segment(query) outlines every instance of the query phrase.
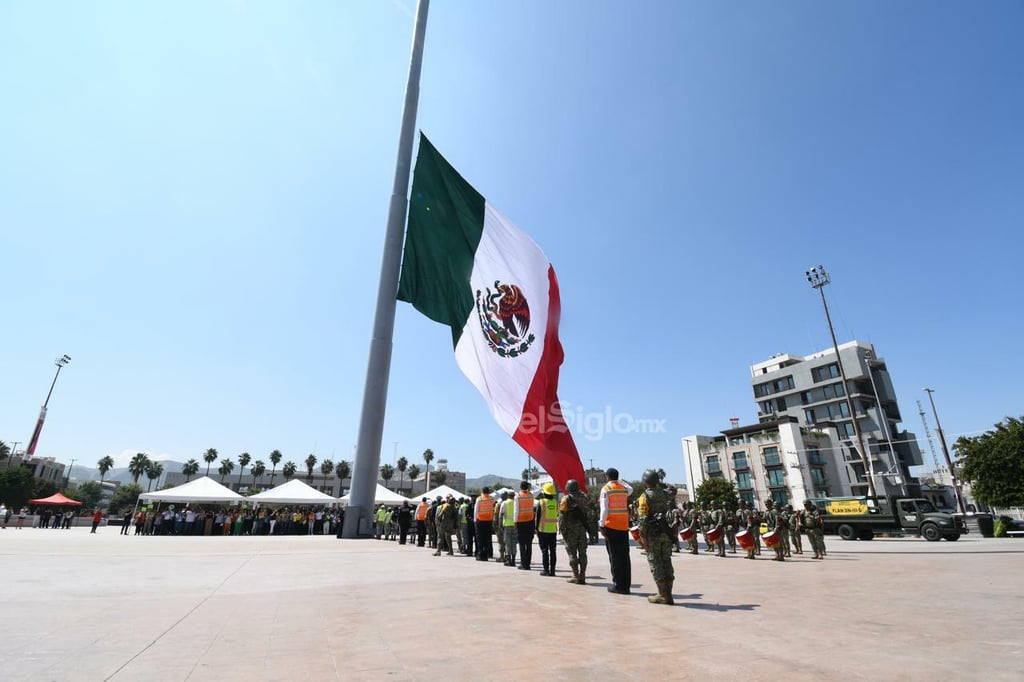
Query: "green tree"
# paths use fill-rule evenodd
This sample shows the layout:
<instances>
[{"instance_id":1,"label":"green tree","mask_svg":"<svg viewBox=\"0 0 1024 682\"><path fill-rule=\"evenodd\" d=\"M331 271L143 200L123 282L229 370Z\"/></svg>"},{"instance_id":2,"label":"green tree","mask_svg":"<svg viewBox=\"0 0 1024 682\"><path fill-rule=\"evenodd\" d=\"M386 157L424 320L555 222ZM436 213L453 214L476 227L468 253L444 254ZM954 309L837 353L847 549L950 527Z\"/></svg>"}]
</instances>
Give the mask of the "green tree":
<instances>
[{"instance_id":1,"label":"green tree","mask_svg":"<svg viewBox=\"0 0 1024 682\"><path fill-rule=\"evenodd\" d=\"M187 461L182 467L181 473L186 476L186 482L190 481L191 477L198 473L199 467L199 463L193 458Z\"/></svg>"},{"instance_id":2,"label":"green tree","mask_svg":"<svg viewBox=\"0 0 1024 682\"><path fill-rule=\"evenodd\" d=\"M407 458L403 456L397 460L396 469L400 474L400 480L399 491L402 491L404 488L404 476L409 466Z\"/></svg>"},{"instance_id":3,"label":"green tree","mask_svg":"<svg viewBox=\"0 0 1024 682\"><path fill-rule=\"evenodd\" d=\"M708 501L713 507L724 501L729 508L734 509L738 506L738 498L735 487L733 482L723 478L708 478L698 486L694 492L694 500L696 504L701 505Z\"/></svg>"},{"instance_id":4,"label":"green tree","mask_svg":"<svg viewBox=\"0 0 1024 682\"><path fill-rule=\"evenodd\" d=\"M149 484L147 488L148 492L151 488L154 480L158 479L164 473L164 466L159 462L151 462L146 465L146 475L149 480Z\"/></svg>"},{"instance_id":5,"label":"green tree","mask_svg":"<svg viewBox=\"0 0 1024 682\"><path fill-rule=\"evenodd\" d=\"M291 479L295 475L297 468L296 464L292 461L288 461L282 468L282 474L286 481Z\"/></svg>"},{"instance_id":6,"label":"green tree","mask_svg":"<svg viewBox=\"0 0 1024 682\"><path fill-rule=\"evenodd\" d=\"M384 480L385 484L385 488L388 488L388 482L393 478L394 472L394 467L390 464L385 464L380 467L380 477Z\"/></svg>"},{"instance_id":7,"label":"green tree","mask_svg":"<svg viewBox=\"0 0 1024 682\"><path fill-rule=\"evenodd\" d=\"M254 478L253 486L252 487L258 490L258 484L259 480L265 473L265 463L261 460L256 460L251 468L251 472Z\"/></svg>"},{"instance_id":8,"label":"green tree","mask_svg":"<svg viewBox=\"0 0 1024 682\"><path fill-rule=\"evenodd\" d=\"M1024 423L1023 418L1006 417L1004 421L994 425L994 429L977 436L958 438L953 447L958 457L957 463L962 480L969 482L974 498L983 504L999 507L1024 506Z\"/></svg>"},{"instance_id":9,"label":"green tree","mask_svg":"<svg viewBox=\"0 0 1024 682\"><path fill-rule=\"evenodd\" d=\"M241 482L244 470L249 464L251 460L251 456L248 452L244 452L239 455L239 462L240 468L238 484L238 490L241 490Z\"/></svg>"},{"instance_id":10,"label":"green tree","mask_svg":"<svg viewBox=\"0 0 1024 682\"><path fill-rule=\"evenodd\" d=\"M30 470L22 467L0 471L0 502L6 503L8 507L16 512L30 499L34 498L34 480Z\"/></svg>"},{"instance_id":11,"label":"green tree","mask_svg":"<svg viewBox=\"0 0 1024 682\"><path fill-rule=\"evenodd\" d=\"M333 472L334 468L334 464L331 459L326 459L321 463L320 470L325 479Z\"/></svg>"},{"instance_id":12,"label":"green tree","mask_svg":"<svg viewBox=\"0 0 1024 682\"><path fill-rule=\"evenodd\" d=\"M446 481L447 477L447 472L442 469L440 470L435 470L433 473L433 487L438 487L444 485Z\"/></svg>"},{"instance_id":13,"label":"green tree","mask_svg":"<svg viewBox=\"0 0 1024 682\"><path fill-rule=\"evenodd\" d=\"M11 448L4 441L0 441L0 460L6 459L12 456Z\"/></svg>"},{"instance_id":14,"label":"green tree","mask_svg":"<svg viewBox=\"0 0 1024 682\"><path fill-rule=\"evenodd\" d=\"M308 474L308 482L312 484L313 471L318 459L314 454L310 454L304 461Z\"/></svg>"},{"instance_id":15,"label":"green tree","mask_svg":"<svg viewBox=\"0 0 1024 682\"><path fill-rule=\"evenodd\" d=\"M66 493L67 497L74 499L82 503L82 508L86 510L92 510L99 506L103 496L103 489L100 483L93 481L81 483Z\"/></svg>"},{"instance_id":16,"label":"green tree","mask_svg":"<svg viewBox=\"0 0 1024 682\"><path fill-rule=\"evenodd\" d=\"M210 467L212 463L216 461L219 455L215 448L210 448L205 452L203 456L203 460L207 463L206 476L209 476Z\"/></svg>"},{"instance_id":17,"label":"green tree","mask_svg":"<svg viewBox=\"0 0 1024 682\"><path fill-rule=\"evenodd\" d=\"M48 497L59 491L58 485L55 482L37 478L33 480L31 499L43 498Z\"/></svg>"},{"instance_id":18,"label":"green tree","mask_svg":"<svg viewBox=\"0 0 1024 682\"><path fill-rule=\"evenodd\" d=\"M139 452L134 455L129 464L128 469L133 478L133 483L138 483L139 478L146 473L150 461L147 454Z\"/></svg>"},{"instance_id":19,"label":"green tree","mask_svg":"<svg viewBox=\"0 0 1024 682\"><path fill-rule=\"evenodd\" d=\"M235 465L233 461L229 458L227 459L221 460L220 465L218 472L220 475L222 484L224 481L225 477L229 475L233 470Z\"/></svg>"},{"instance_id":20,"label":"green tree","mask_svg":"<svg viewBox=\"0 0 1024 682\"><path fill-rule=\"evenodd\" d=\"M423 453L422 457L426 464L426 480L425 484L426 486L425 490L431 489L430 463L434 458L433 450L428 448Z\"/></svg>"},{"instance_id":21,"label":"green tree","mask_svg":"<svg viewBox=\"0 0 1024 682\"><path fill-rule=\"evenodd\" d=\"M411 482L417 479L421 472L420 468L416 465L411 465L408 470L408 474L410 478Z\"/></svg>"},{"instance_id":22,"label":"green tree","mask_svg":"<svg viewBox=\"0 0 1024 682\"><path fill-rule=\"evenodd\" d=\"M101 476L100 483L102 485L106 475L114 466L114 459L108 455L101 458L97 463L98 470Z\"/></svg>"},{"instance_id":23,"label":"green tree","mask_svg":"<svg viewBox=\"0 0 1024 682\"><path fill-rule=\"evenodd\" d=\"M134 508L139 496L142 492L141 486L134 484L122 485L115 490L109 502L108 507L109 513L114 514L123 513L124 510Z\"/></svg>"},{"instance_id":24,"label":"green tree","mask_svg":"<svg viewBox=\"0 0 1024 682\"><path fill-rule=\"evenodd\" d=\"M272 464L272 470L271 474L270 485L273 486L274 479L276 474L276 467L280 462L283 457L282 453L278 450L275 449L270 453L269 458Z\"/></svg>"}]
</instances>

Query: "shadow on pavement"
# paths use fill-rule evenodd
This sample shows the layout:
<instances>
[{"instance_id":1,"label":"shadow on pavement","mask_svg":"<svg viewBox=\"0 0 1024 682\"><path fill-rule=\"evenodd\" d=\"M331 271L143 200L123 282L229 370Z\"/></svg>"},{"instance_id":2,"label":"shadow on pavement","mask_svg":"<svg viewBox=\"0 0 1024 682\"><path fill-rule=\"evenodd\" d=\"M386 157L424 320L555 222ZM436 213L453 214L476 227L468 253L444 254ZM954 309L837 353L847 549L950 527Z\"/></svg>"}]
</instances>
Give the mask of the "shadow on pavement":
<instances>
[{"instance_id":1,"label":"shadow on pavement","mask_svg":"<svg viewBox=\"0 0 1024 682\"><path fill-rule=\"evenodd\" d=\"M751 611L761 606L758 604L740 604L736 605L720 604L697 604L686 603L677 605L687 608L702 610L726 612L731 611Z\"/></svg>"}]
</instances>

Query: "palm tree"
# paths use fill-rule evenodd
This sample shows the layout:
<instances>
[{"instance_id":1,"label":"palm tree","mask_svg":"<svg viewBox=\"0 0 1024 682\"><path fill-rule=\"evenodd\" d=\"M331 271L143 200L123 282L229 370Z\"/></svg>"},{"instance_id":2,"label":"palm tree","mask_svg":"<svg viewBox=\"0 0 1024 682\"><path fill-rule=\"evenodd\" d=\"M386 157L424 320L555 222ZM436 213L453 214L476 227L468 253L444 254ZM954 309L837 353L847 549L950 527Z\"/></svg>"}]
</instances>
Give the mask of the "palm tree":
<instances>
[{"instance_id":1,"label":"palm tree","mask_svg":"<svg viewBox=\"0 0 1024 682\"><path fill-rule=\"evenodd\" d=\"M388 482L393 478L394 470L391 464L384 464L380 469L380 477L384 480L386 489L388 487Z\"/></svg>"},{"instance_id":2,"label":"palm tree","mask_svg":"<svg viewBox=\"0 0 1024 682\"><path fill-rule=\"evenodd\" d=\"M193 458L191 458L183 465L181 471L186 477L186 482L188 482L193 475L197 474L200 466L198 462Z\"/></svg>"},{"instance_id":3,"label":"palm tree","mask_svg":"<svg viewBox=\"0 0 1024 682\"><path fill-rule=\"evenodd\" d=\"M408 467L408 460L404 456L398 459L396 466L397 471L400 472L400 482L399 491L401 492L404 488L404 476L406 471Z\"/></svg>"},{"instance_id":4,"label":"palm tree","mask_svg":"<svg viewBox=\"0 0 1024 682\"><path fill-rule=\"evenodd\" d=\"M269 458L272 463L272 472L271 476L270 485L273 486L274 479L276 474L276 467L280 462L283 456L281 452L275 449L270 453Z\"/></svg>"},{"instance_id":5,"label":"palm tree","mask_svg":"<svg viewBox=\"0 0 1024 682\"><path fill-rule=\"evenodd\" d=\"M265 463L261 460L256 460L251 468L251 473L254 478L253 487L256 487L259 480L265 472Z\"/></svg>"},{"instance_id":6,"label":"palm tree","mask_svg":"<svg viewBox=\"0 0 1024 682\"><path fill-rule=\"evenodd\" d=\"M4 459L9 457L12 455L10 446L7 445L4 441L0 441L0 459Z\"/></svg>"},{"instance_id":7,"label":"palm tree","mask_svg":"<svg viewBox=\"0 0 1024 682\"><path fill-rule=\"evenodd\" d=\"M102 487L106 473L112 469L114 465L114 459L108 455L101 458L97 463L97 467L101 475L100 483Z\"/></svg>"},{"instance_id":8,"label":"palm tree","mask_svg":"<svg viewBox=\"0 0 1024 682\"><path fill-rule=\"evenodd\" d=\"M229 458L221 461L218 471L221 476L221 482L223 483L225 477L230 474L233 470L235 465L233 461Z\"/></svg>"},{"instance_id":9,"label":"palm tree","mask_svg":"<svg viewBox=\"0 0 1024 682\"><path fill-rule=\"evenodd\" d=\"M428 448L424 452L422 456L426 464L426 477L425 490L431 489L430 472L430 463L434 458L434 454L432 450Z\"/></svg>"},{"instance_id":10,"label":"palm tree","mask_svg":"<svg viewBox=\"0 0 1024 682\"><path fill-rule=\"evenodd\" d=\"M149 480L149 484L147 488L147 492L150 492L154 480L158 479L164 472L164 467L160 462L150 461L147 464L145 471L146 475Z\"/></svg>"},{"instance_id":11,"label":"palm tree","mask_svg":"<svg viewBox=\"0 0 1024 682\"><path fill-rule=\"evenodd\" d=\"M282 469L282 473L286 480L290 480L295 474L296 470L296 466L294 462L289 461L285 463Z\"/></svg>"},{"instance_id":12,"label":"palm tree","mask_svg":"<svg viewBox=\"0 0 1024 682\"><path fill-rule=\"evenodd\" d=\"M435 486L441 486L445 484L447 476L447 472L444 470L438 470L434 472L434 482Z\"/></svg>"},{"instance_id":13,"label":"palm tree","mask_svg":"<svg viewBox=\"0 0 1024 682\"><path fill-rule=\"evenodd\" d=\"M416 465L411 465L408 470L408 474L410 477L411 485L410 494L415 487L415 481L418 477L420 473L420 468Z\"/></svg>"},{"instance_id":14,"label":"palm tree","mask_svg":"<svg viewBox=\"0 0 1024 682\"><path fill-rule=\"evenodd\" d=\"M351 468L349 462L342 460L335 466L335 473L339 480L339 494L343 494L344 491L343 484L344 479L349 478L351 474Z\"/></svg>"},{"instance_id":15,"label":"palm tree","mask_svg":"<svg viewBox=\"0 0 1024 682\"><path fill-rule=\"evenodd\" d=\"M326 459L321 463L320 470L322 474L325 478L333 472L334 468L334 464L332 460Z\"/></svg>"},{"instance_id":16,"label":"palm tree","mask_svg":"<svg viewBox=\"0 0 1024 682\"><path fill-rule=\"evenodd\" d=\"M203 458L207 465L206 476L209 476L210 465L217 459L218 453L216 449L210 448L204 453Z\"/></svg>"},{"instance_id":17,"label":"palm tree","mask_svg":"<svg viewBox=\"0 0 1024 682\"><path fill-rule=\"evenodd\" d=\"M249 464L251 460L251 456L248 452L244 452L239 455L240 473L239 472L238 490L241 490L241 481L245 467Z\"/></svg>"},{"instance_id":18,"label":"palm tree","mask_svg":"<svg viewBox=\"0 0 1024 682\"><path fill-rule=\"evenodd\" d=\"M138 452L132 459L129 464L128 469L133 478L133 482L137 484L139 477L146 473L147 467L150 461L146 453Z\"/></svg>"},{"instance_id":19,"label":"palm tree","mask_svg":"<svg viewBox=\"0 0 1024 682\"><path fill-rule=\"evenodd\" d=\"M312 481L313 471L316 464L318 460L314 454L310 454L305 460L305 465L307 469L308 475L308 480L311 484Z\"/></svg>"}]
</instances>

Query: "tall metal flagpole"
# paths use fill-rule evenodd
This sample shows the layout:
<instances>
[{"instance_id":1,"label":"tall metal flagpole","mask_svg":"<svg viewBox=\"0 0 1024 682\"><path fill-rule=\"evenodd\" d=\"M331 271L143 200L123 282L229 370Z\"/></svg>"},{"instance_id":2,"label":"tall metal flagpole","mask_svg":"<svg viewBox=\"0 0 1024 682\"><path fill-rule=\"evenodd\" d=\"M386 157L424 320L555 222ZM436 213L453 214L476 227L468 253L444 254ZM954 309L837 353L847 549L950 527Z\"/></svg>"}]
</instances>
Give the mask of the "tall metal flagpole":
<instances>
[{"instance_id":1,"label":"tall metal flagpole","mask_svg":"<svg viewBox=\"0 0 1024 682\"><path fill-rule=\"evenodd\" d=\"M378 289L377 300L367 371L357 445L352 474L349 506L346 512L342 533L342 538L353 538L370 533L386 406L398 288L415 129L423 51L429 0L418 0L396 168L388 216Z\"/></svg>"}]
</instances>

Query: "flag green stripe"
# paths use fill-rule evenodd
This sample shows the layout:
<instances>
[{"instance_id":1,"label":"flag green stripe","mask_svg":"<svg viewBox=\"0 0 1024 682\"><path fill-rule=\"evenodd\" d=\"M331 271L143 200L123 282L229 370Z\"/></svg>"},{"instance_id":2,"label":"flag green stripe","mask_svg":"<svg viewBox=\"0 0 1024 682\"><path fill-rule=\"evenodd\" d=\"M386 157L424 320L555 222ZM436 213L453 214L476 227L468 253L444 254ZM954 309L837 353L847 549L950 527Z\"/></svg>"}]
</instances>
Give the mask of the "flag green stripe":
<instances>
[{"instance_id":1,"label":"flag green stripe","mask_svg":"<svg viewBox=\"0 0 1024 682\"><path fill-rule=\"evenodd\" d=\"M458 344L462 330L474 307L474 299L470 284L475 254L480 241L484 220L485 200L438 152L421 132L419 148L413 179L401 276L397 298L411 304L430 319L451 326L454 346Z\"/></svg>"}]
</instances>

